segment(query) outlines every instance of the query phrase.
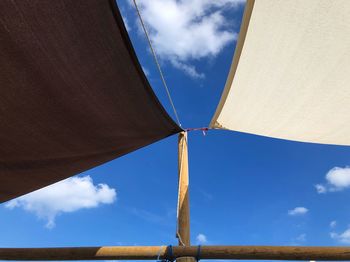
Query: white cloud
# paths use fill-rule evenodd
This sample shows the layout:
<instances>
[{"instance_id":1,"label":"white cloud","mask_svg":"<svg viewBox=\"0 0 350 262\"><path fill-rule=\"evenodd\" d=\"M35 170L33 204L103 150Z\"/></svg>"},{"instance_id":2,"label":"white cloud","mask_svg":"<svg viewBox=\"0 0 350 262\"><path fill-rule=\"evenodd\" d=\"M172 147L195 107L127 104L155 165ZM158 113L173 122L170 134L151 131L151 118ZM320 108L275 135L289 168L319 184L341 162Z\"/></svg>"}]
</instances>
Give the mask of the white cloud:
<instances>
[{"instance_id":1,"label":"white cloud","mask_svg":"<svg viewBox=\"0 0 350 262\"><path fill-rule=\"evenodd\" d=\"M116 199L116 191L105 184L94 185L91 176L87 176L83 177L72 177L59 182L39 190L33 192L10 201L4 206L10 209L18 207L35 214L40 218L47 221L46 227L51 228L55 226L55 220L56 216L62 213L67 213L76 211L85 208L93 208L97 207L101 204L112 204Z\"/></svg>"},{"instance_id":2,"label":"white cloud","mask_svg":"<svg viewBox=\"0 0 350 262\"><path fill-rule=\"evenodd\" d=\"M176 214L176 209L169 209L160 213L156 213L151 211L133 207L128 210L132 213L132 214L148 222L154 223L160 225L172 225L171 220Z\"/></svg>"},{"instance_id":3,"label":"white cloud","mask_svg":"<svg viewBox=\"0 0 350 262\"><path fill-rule=\"evenodd\" d=\"M142 65L142 69L145 75L148 77L150 76L150 73L148 69L143 66Z\"/></svg>"},{"instance_id":4,"label":"white cloud","mask_svg":"<svg viewBox=\"0 0 350 262\"><path fill-rule=\"evenodd\" d=\"M293 209L288 211L288 214L292 216L302 215L306 214L309 210L307 208L303 207L297 207Z\"/></svg>"},{"instance_id":5,"label":"white cloud","mask_svg":"<svg viewBox=\"0 0 350 262\"><path fill-rule=\"evenodd\" d=\"M183 71L188 75L194 78L200 79L204 79L205 77L206 76L202 73L197 72L196 68L194 66L190 65L188 65L184 63L174 60L171 62L174 67L179 69Z\"/></svg>"},{"instance_id":6,"label":"white cloud","mask_svg":"<svg viewBox=\"0 0 350 262\"><path fill-rule=\"evenodd\" d=\"M341 168L337 167L334 167L327 173L326 178L329 184L330 184L339 190L342 190L346 188L350 187L350 167Z\"/></svg>"},{"instance_id":7,"label":"white cloud","mask_svg":"<svg viewBox=\"0 0 350 262\"><path fill-rule=\"evenodd\" d=\"M339 241L339 242L347 244L350 244L350 228L344 231L344 232L340 234L333 232L330 233L331 238L332 238Z\"/></svg>"},{"instance_id":8,"label":"white cloud","mask_svg":"<svg viewBox=\"0 0 350 262\"><path fill-rule=\"evenodd\" d=\"M327 191L327 189L324 185L320 184L316 184L315 187L317 191L319 194L326 193Z\"/></svg>"},{"instance_id":9,"label":"white cloud","mask_svg":"<svg viewBox=\"0 0 350 262\"><path fill-rule=\"evenodd\" d=\"M131 31L131 27L130 27L128 19L124 16L122 16L125 27L128 32L130 32Z\"/></svg>"},{"instance_id":10,"label":"white cloud","mask_svg":"<svg viewBox=\"0 0 350 262\"><path fill-rule=\"evenodd\" d=\"M342 168L338 167L335 167L328 171L326 175L327 184L326 185L320 184L315 185L317 192L320 193L332 192L341 191L345 189L350 188L350 167L346 167Z\"/></svg>"},{"instance_id":11,"label":"white cloud","mask_svg":"<svg viewBox=\"0 0 350 262\"><path fill-rule=\"evenodd\" d=\"M206 235L205 235L201 233L197 235L196 240L197 244L206 244L208 242L207 239Z\"/></svg>"},{"instance_id":12,"label":"white cloud","mask_svg":"<svg viewBox=\"0 0 350 262\"><path fill-rule=\"evenodd\" d=\"M301 234L294 239L297 241L302 242L306 241L306 234L304 233L302 234Z\"/></svg>"},{"instance_id":13,"label":"white cloud","mask_svg":"<svg viewBox=\"0 0 350 262\"><path fill-rule=\"evenodd\" d=\"M333 220L335 221L331 221L330 224L331 229L332 228L336 227L337 223L337 221Z\"/></svg>"},{"instance_id":14,"label":"white cloud","mask_svg":"<svg viewBox=\"0 0 350 262\"><path fill-rule=\"evenodd\" d=\"M237 33L233 32L231 22L223 14L223 9L235 8L245 0L219 0L215 1L209 0L137 0L138 4L142 14L143 19L147 26L149 33L158 55L163 60L169 61L174 66L182 70L189 75L195 78L204 78L203 74L198 72L196 68L190 63L196 60L208 57L215 57L228 44L237 38Z\"/></svg>"}]
</instances>

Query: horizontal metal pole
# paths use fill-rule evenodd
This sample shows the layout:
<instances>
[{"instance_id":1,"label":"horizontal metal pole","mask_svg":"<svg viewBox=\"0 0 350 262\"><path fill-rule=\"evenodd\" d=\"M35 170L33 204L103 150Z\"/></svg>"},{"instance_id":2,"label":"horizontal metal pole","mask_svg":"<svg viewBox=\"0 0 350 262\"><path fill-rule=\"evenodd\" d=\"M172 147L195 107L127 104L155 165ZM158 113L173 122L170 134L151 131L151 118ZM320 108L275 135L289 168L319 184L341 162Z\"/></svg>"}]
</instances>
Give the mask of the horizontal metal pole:
<instances>
[{"instance_id":1,"label":"horizontal metal pole","mask_svg":"<svg viewBox=\"0 0 350 262\"><path fill-rule=\"evenodd\" d=\"M312 247L290 246L200 246L200 253L197 246L192 246L188 247L182 246L176 246L172 247L168 246L113 246L109 247L74 247L52 248L0 248L0 260L34 260L38 261L43 260L147 260L166 259L173 260L180 257L197 257L199 252L199 259L217 259L270 260L316 260L320 261L325 260L341 261L350 260L350 247Z\"/></svg>"}]
</instances>

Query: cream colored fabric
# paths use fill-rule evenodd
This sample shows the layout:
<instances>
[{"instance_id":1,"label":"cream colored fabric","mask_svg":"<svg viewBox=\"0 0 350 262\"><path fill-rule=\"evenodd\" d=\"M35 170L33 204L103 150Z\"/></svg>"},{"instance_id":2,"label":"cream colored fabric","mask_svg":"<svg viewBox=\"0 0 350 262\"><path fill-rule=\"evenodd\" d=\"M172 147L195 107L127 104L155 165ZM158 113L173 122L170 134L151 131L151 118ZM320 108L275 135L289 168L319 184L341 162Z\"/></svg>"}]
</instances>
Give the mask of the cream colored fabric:
<instances>
[{"instance_id":1,"label":"cream colored fabric","mask_svg":"<svg viewBox=\"0 0 350 262\"><path fill-rule=\"evenodd\" d=\"M238 63L237 68L231 68L231 74L228 78L223 96L212 122L211 126L266 136L291 140L329 144L350 145L350 0L256 0L253 7L243 46Z\"/></svg>"}]
</instances>

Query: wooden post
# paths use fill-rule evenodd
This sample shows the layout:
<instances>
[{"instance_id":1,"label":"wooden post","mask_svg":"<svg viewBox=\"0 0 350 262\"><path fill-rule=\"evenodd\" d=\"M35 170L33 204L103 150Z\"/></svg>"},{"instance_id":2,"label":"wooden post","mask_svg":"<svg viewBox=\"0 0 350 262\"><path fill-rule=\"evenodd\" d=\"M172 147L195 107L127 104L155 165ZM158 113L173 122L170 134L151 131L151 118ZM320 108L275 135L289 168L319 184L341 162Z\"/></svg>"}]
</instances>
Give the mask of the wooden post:
<instances>
[{"instance_id":1,"label":"wooden post","mask_svg":"<svg viewBox=\"0 0 350 262\"><path fill-rule=\"evenodd\" d=\"M188 257L195 257L197 254L197 246L176 246L172 247L172 252L169 252L169 247L165 246L112 246L110 247L81 247L47 248L0 248L0 260L33 261L52 261L75 260L154 260L159 259L174 259ZM350 261L350 247L326 247L280 246L202 246L199 259L226 259L235 260L239 259L246 260L301 260L308 261L312 260L321 261Z\"/></svg>"},{"instance_id":2,"label":"wooden post","mask_svg":"<svg viewBox=\"0 0 350 262\"><path fill-rule=\"evenodd\" d=\"M189 197L189 183L188 160L188 151L187 136L187 132L180 132L178 139L178 168L179 172L178 185L178 195L177 218L177 229L176 236L179 241L179 246L190 246L190 220ZM194 262L194 259L189 257L178 258L177 261L182 262Z\"/></svg>"}]
</instances>

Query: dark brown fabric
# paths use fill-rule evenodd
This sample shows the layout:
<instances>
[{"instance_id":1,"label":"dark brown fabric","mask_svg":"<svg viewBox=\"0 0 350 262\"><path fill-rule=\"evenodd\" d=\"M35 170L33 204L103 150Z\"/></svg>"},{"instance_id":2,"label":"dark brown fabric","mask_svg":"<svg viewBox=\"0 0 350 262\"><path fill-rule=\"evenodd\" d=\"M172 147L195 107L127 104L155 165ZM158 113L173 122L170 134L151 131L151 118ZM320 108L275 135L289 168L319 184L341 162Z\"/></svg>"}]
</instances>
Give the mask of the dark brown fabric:
<instances>
[{"instance_id":1,"label":"dark brown fabric","mask_svg":"<svg viewBox=\"0 0 350 262\"><path fill-rule=\"evenodd\" d=\"M153 93L140 67L114 0L0 0L0 7L0 202L6 201L81 172L180 131L179 127L171 120Z\"/></svg>"}]
</instances>

